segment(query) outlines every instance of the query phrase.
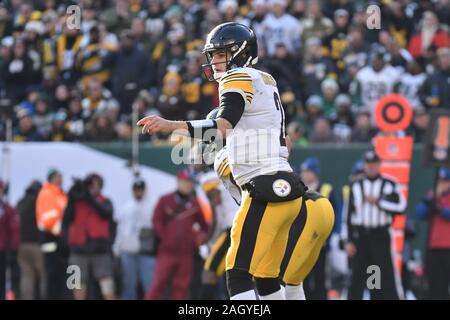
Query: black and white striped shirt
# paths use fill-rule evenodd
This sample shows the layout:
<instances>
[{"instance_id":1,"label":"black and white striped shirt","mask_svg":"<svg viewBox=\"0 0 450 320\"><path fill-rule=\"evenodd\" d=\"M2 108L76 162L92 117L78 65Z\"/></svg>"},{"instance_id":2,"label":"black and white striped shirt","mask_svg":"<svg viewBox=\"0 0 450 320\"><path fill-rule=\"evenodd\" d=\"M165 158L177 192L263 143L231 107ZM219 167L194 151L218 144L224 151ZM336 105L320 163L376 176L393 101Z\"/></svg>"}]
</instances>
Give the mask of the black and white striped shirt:
<instances>
[{"instance_id":1,"label":"black and white striped shirt","mask_svg":"<svg viewBox=\"0 0 450 320\"><path fill-rule=\"evenodd\" d=\"M406 200L400 191L397 183L385 177L379 176L373 179L364 177L352 183L350 187L350 197L347 215L347 223L349 228L354 227L376 228L389 226L392 221L392 215L403 213L406 208ZM371 196L378 199L377 204L371 204L366 199Z\"/></svg>"}]
</instances>

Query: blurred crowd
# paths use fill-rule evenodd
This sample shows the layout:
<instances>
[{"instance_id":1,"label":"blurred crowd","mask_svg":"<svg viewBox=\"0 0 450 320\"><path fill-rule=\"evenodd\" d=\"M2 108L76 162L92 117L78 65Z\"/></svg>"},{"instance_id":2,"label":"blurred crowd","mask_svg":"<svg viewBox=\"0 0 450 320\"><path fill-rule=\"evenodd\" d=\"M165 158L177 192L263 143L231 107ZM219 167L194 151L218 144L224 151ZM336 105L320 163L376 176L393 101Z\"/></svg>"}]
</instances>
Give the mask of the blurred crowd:
<instances>
[{"instance_id":1,"label":"blurred crowd","mask_svg":"<svg viewBox=\"0 0 450 320\"><path fill-rule=\"evenodd\" d=\"M374 104L382 96L396 91L407 97L414 111L413 121L408 131L420 143L428 126L430 109L450 107L449 0L404 0L364 1L334 0L257 0L249 1L227 0L216 1L172 0L42 0L38 1L10 0L0 2L0 102L1 106L0 139L7 139L6 117L13 120L12 141L128 141L132 134L132 111L138 115L159 114L169 119L201 119L218 104L217 85L204 79L201 67L204 60L201 50L206 33L221 22L236 21L248 25L256 31L259 48L259 68L272 74L277 81L286 116L287 130L295 144L334 142L368 142L377 133L373 117ZM380 28L368 29L366 8L371 4L376 4L381 8ZM160 135L149 138L155 143L165 143L167 136ZM79 6L80 11L67 11L71 4ZM76 13L80 12L80 20L76 20Z\"/></svg>"}]
</instances>

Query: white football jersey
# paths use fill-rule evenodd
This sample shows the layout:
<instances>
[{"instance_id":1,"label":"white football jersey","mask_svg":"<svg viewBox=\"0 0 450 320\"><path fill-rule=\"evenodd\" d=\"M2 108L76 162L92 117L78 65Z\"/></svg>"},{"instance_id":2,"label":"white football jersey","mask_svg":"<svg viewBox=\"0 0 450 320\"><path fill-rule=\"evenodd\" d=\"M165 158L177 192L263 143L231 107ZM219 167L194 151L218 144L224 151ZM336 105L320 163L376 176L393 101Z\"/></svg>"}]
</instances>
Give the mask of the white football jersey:
<instances>
[{"instance_id":1,"label":"white football jersey","mask_svg":"<svg viewBox=\"0 0 450 320\"><path fill-rule=\"evenodd\" d=\"M415 75L409 73L405 73L401 78L399 89L399 93L408 99L410 104L413 109L418 109L423 107L418 96L418 92L420 88L424 82L426 78L426 73L422 73Z\"/></svg>"},{"instance_id":2,"label":"white football jersey","mask_svg":"<svg viewBox=\"0 0 450 320\"><path fill-rule=\"evenodd\" d=\"M376 102L383 96L393 92L393 88L395 83L400 79L400 72L392 66L385 66L380 72L375 72L371 66L367 66L360 70L356 75L356 79L360 85L360 92L362 104L365 109L369 111L373 112Z\"/></svg>"},{"instance_id":3,"label":"white football jersey","mask_svg":"<svg viewBox=\"0 0 450 320\"><path fill-rule=\"evenodd\" d=\"M241 205L241 190L234 180L231 171L227 156L226 146L225 146L216 154L214 164L214 170L222 182L224 187L228 192L234 200L237 205Z\"/></svg>"},{"instance_id":4,"label":"white football jersey","mask_svg":"<svg viewBox=\"0 0 450 320\"><path fill-rule=\"evenodd\" d=\"M244 112L234 128L228 134L226 140L228 159L232 173L238 185L241 186L257 176L270 174L280 171L293 171L288 162L288 151L285 140L285 116L280 100L276 82L270 74L251 68L236 68L225 73L219 80L219 96L229 92L235 92L241 94L245 102Z\"/></svg>"},{"instance_id":5,"label":"white football jersey","mask_svg":"<svg viewBox=\"0 0 450 320\"><path fill-rule=\"evenodd\" d=\"M279 17L269 13L262 22L263 26L263 33L257 35L263 37L266 45L267 53L269 56L275 54L276 46L278 43L282 43L286 47L289 52L294 53L297 48L298 48L300 41L301 26L300 21L291 15L286 13Z\"/></svg>"}]
</instances>

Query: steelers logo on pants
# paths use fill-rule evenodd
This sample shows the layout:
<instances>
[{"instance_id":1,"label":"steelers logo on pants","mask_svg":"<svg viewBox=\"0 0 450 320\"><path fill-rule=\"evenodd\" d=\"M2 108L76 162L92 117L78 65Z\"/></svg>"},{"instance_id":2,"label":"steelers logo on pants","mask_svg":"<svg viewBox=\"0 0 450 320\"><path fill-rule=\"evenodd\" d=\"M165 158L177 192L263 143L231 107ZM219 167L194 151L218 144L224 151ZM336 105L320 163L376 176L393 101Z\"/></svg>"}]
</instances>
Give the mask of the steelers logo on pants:
<instances>
[{"instance_id":1,"label":"steelers logo on pants","mask_svg":"<svg viewBox=\"0 0 450 320\"><path fill-rule=\"evenodd\" d=\"M275 181L274 182L272 187L275 194L280 197L285 197L289 195L291 191L291 186L286 180L282 179L278 179Z\"/></svg>"}]
</instances>

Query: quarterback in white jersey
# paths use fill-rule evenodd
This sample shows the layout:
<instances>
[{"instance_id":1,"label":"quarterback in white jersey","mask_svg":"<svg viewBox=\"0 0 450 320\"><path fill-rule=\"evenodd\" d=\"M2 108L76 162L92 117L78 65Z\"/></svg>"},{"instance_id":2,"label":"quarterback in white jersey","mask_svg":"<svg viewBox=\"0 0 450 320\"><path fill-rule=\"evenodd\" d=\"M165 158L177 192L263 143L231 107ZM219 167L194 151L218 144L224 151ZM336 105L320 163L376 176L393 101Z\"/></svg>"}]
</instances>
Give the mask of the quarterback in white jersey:
<instances>
[{"instance_id":1,"label":"quarterback in white jersey","mask_svg":"<svg viewBox=\"0 0 450 320\"><path fill-rule=\"evenodd\" d=\"M239 93L245 101L244 111L240 119L236 124L233 131L227 135L226 142L231 169L238 185L243 185L256 176L273 173L277 171L292 171L287 159L288 155L285 139L285 121L283 108L281 104L276 83L271 75L252 68L237 68L225 73L219 80L219 96L228 93Z\"/></svg>"},{"instance_id":2,"label":"quarterback in white jersey","mask_svg":"<svg viewBox=\"0 0 450 320\"><path fill-rule=\"evenodd\" d=\"M231 231L231 244L228 250L226 260L227 288L231 299L257 300L253 287L253 278L260 263L267 261L263 278L278 278L285 250L278 249L286 247L290 227L298 215L303 202L302 197L307 189L298 176L294 174L287 160L287 154L284 114L275 80L268 74L252 68L258 57L257 39L253 31L245 25L233 22L218 25L208 34L203 51L207 62L203 67L207 78L219 82L220 105L217 118L192 121L169 121L157 116L147 116L138 122L144 133L171 132L180 129L193 138L209 140L211 131L219 133L226 139L230 168L237 183L242 190L242 202L235 217ZM271 287L255 280L256 285L261 299L285 299L280 287Z\"/></svg>"}]
</instances>

